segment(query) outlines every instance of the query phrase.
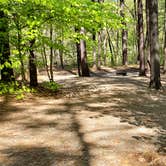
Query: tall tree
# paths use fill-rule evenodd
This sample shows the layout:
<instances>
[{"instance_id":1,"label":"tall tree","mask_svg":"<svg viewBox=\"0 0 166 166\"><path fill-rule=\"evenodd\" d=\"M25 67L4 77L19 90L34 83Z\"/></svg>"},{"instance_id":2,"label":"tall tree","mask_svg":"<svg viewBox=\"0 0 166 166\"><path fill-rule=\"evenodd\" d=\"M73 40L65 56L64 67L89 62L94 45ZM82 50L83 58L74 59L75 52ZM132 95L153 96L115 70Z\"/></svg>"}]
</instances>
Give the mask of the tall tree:
<instances>
[{"instance_id":1,"label":"tall tree","mask_svg":"<svg viewBox=\"0 0 166 166\"><path fill-rule=\"evenodd\" d=\"M159 48L159 40L158 35L159 37L158 30L158 0L152 0L150 1L149 2L149 21L150 39L150 62L151 66L150 79L150 87L152 88L159 89L161 88L160 73L160 65Z\"/></svg>"},{"instance_id":2,"label":"tall tree","mask_svg":"<svg viewBox=\"0 0 166 166\"><path fill-rule=\"evenodd\" d=\"M1 80L5 82L9 82L13 80L14 80L14 75L13 70L11 66L10 55L9 36L8 21L8 19L4 12L0 10L0 62L2 67L1 74Z\"/></svg>"},{"instance_id":3,"label":"tall tree","mask_svg":"<svg viewBox=\"0 0 166 166\"><path fill-rule=\"evenodd\" d=\"M127 50L127 45L128 35L128 31L124 28L123 30L122 28L122 63L123 65L127 65L127 58L128 60L127 55L128 57L127 53L128 55ZM120 0L121 13L120 11L120 13L123 19L122 23L124 26L125 27L126 27L126 24L124 20L125 18L124 10L125 4L124 0Z\"/></svg>"},{"instance_id":4,"label":"tall tree","mask_svg":"<svg viewBox=\"0 0 166 166\"><path fill-rule=\"evenodd\" d=\"M137 25L138 31L138 49L139 53L138 56L139 54L140 68L139 75L142 76L146 75L145 74L145 62L144 47L144 35L143 20L143 7L142 0L137 0L137 4L138 10L137 8L138 14L138 27Z\"/></svg>"}]
</instances>

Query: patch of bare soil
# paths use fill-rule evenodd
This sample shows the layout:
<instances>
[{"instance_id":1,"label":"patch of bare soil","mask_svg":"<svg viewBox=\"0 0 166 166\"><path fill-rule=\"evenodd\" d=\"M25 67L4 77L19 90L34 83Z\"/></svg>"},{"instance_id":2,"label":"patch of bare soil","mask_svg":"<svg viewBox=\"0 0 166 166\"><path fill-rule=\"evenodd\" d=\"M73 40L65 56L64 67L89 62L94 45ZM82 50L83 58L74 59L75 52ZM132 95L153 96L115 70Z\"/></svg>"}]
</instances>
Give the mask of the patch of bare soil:
<instances>
[{"instance_id":1,"label":"patch of bare soil","mask_svg":"<svg viewBox=\"0 0 166 166\"><path fill-rule=\"evenodd\" d=\"M0 166L162 166L166 165L166 90L157 91L148 89L148 78L144 77L138 77L136 71L131 72L128 70L126 76L116 75L116 71L108 68L101 71L92 73L92 77L88 78L80 78L68 72L62 73L58 71L55 72L55 81L63 84L63 88L58 93L49 95L30 95L22 101L17 101L11 97L6 96L0 97ZM48 79L42 75L39 78L41 82ZM165 80L162 76L163 89L166 87Z\"/></svg>"}]
</instances>

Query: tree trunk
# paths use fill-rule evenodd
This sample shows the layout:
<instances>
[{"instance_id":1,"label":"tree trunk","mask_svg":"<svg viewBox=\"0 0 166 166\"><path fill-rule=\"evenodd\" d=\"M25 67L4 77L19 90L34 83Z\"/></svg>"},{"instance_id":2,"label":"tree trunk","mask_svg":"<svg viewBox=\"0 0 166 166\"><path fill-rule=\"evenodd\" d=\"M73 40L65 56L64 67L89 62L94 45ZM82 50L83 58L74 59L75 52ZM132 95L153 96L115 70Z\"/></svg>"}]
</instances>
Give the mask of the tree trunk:
<instances>
[{"instance_id":1,"label":"tree trunk","mask_svg":"<svg viewBox=\"0 0 166 166\"><path fill-rule=\"evenodd\" d=\"M61 68L64 69L63 58L63 50L59 50L59 55Z\"/></svg>"},{"instance_id":2,"label":"tree trunk","mask_svg":"<svg viewBox=\"0 0 166 166\"><path fill-rule=\"evenodd\" d=\"M50 40L51 44L50 49L50 76L51 80L49 81L53 81L54 80L53 75L53 49L52 45L53 39L53 28L51 23L50 28Z\"/></svg>"},{"instance_id":3,"label":"tree trunk","mask_svg":"<svg viewBox=\"0 0 166 166\"><path fill-rule=\"evenodd\" d=\"M101 57L102 49L102 45L101 32L98 32L98 46L97 59L97 69L100 70L101 66Z\"/></svg>"},{"instance_id":4,"label":"tree trunk","mask_svg":"<svg viewBox=\"0 0 166 166\"><path fill-rule=\"evenodd\" d=\"M51 79L49 71L49 67L47 61L47 56L45 46L43 43L43 61L46 69L47 75L50 81L51 81Z\"/></svg>"},{"instance_id":5,"label":"tree trunk","mask_svg":"<svg viewBox=\"0 0 166 166\"><path fill-rule=\"evenodd\" d=\"M103 53L104 61L104 66L108 65L107 64L107 31L105 29L104 41L103 46L103 51L104 49Z\"/></svg>"},{"instance_id":6,"label":"tree trunk","mask_svg":"<svg viewBox=\"0 0 166 166\"><path fill-rule=\"evenodd\" d=\"M81 61L81 55L80 46L80 42L78 43L77 41L76 45L77 53L77 63L78 75L81 76L82 76L81 73L80 65Z\"/></svg>"},{"instance_id":7,"label":"tree trunk","mask_svg":"<svg viewBox=\"0 0 166 166\"><path fill-rule=\"evenodd\" d=\"M159 48L159 42L158 35L159 37L158 30L158 0L152 0L150 1L149 2L149 19L150 27L149 25L150 35L150 59L151 69L150 84L149 84L151 88L159 89L161 88L160 75L160 65Z\"/></svg>"},{"instance_id":8,"label":"tree trunk","mask_svg":"<svg viewBox=\"0 0 166 166\"><path fill-rule=\"evenodd\" d=\"M7 17L2 10L1 12L0 10L0 62L3 67L1 71L1 80L5 82L9 82L13 80L14 80L14 75L13 70L11 65L10 56L10 50L9 41L8 22Z\"/></svg>"},{"instance_id":9,"label":"tree trunk","mask_svg":"<svg viewBox=\"0 0 166 166\"><path fill-rule=\"evenodd\" d=\"M94 44L92 53L93 51L92 55L93 53L93 68L96 69L97 69L97 58L96 49L96 45ZM92 38L95 44L96 38L95 31L94 33L93 31Z\"/></svg>"},{"instance_id":10,"label":"tree trunk","mask_svg":"<svg viewBox=\"0 0 166 166\"><path fill-rule=\"evenodd\" d=\"M33 47L35 42L35 39L32 39L30 42L30 51L29 49L30 53L29 60L29 65L30 79L30 86L33 87L37 87L38 83L37 78L37 74L36 59L34 53Z\"/></svg>"},{"instance_id":11,"label":"tree trunk","mask_svg":"<svg viewBox=\"0 0 166 166\"><path fill-rule=\"evenodd\" d=\"M139 69L140 67L139 75L141 76L145 76L145 62L144 47L144 35L143 20L143 7L142 0L137 0L138 14L138 40L139 38L138 42L138 46L139 56L140 65Z\"/></svg>"},{"instance_id":12,"label":"tree trunk","mask_svg":"<svg viewBox=\"0 0 166 166\"><path fill-rule=\"evenodd\" d=\"M122 63L123 65L127 65L128 58L126 57L128 56L127 53L127 47L128 33L126 29L122 29ZM125 17L124 12L124 0L120 0L121 14L122 18L124 18ZM126 23L123 21L122 20L122 24L126 27Z\"/></svg>"},{"instance_id":13,"label":"tree trunk","mask_svg":"<svg viewBox=\"0 0 166 166\"><path fill-rule=\"evenodd\" d=\"M108 30L107 29L108 40L108 44L110 49L111 57L111 65L113 66L115 64L114 61L114 57L113 44L112 44L110 35Z\"/></svg>"},{"instance_id":14,"label":"tree trunk","mask_svg":"<svg viewBox=\"0 0 166 166\"><path fill-rule=\"evenodd\" d=\"M147 60L146 59L147 63L147 72L150 71L150 39L149 24L149 0L146 0L146 37L145 41L146 53L146 58Z\"/></svg>"},{"instance_id":15,"label":"tree trunk","mask_svg":"<svg viewBox=\"0 0 166 166\"><path fill-rule=\"evenodd\" d=\"M79 76L85 77L89 77L90 75L89 69L87 61L87 55L86 48L86 44L85 40L81 39L79 43L78 41L76 44L77 52L77 58L78 72ZM76 32L80 32L80 34L84 34L85 32L85 30L82 26L81 30L78 30L76 27L75 30Z\"/></svg>"}]
</instances>

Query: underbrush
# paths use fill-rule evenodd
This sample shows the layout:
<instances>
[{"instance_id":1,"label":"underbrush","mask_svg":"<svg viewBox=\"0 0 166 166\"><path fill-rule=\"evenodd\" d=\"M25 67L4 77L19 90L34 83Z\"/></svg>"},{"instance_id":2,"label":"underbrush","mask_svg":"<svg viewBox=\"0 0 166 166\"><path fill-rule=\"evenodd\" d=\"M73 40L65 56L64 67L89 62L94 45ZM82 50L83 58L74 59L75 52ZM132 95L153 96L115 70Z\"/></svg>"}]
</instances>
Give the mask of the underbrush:
<instances>
[{"instance_id":1,"label":"underbrush","mask_svg":"<svg viewBox=\"0 0 166 166\"><path fill-rule=\"evenodd\" d=\"M52 82L43 82L41 85L44 89L52 92L56 92L63 86L55 82L51 81Z\"/></svg>"},{"instance_id":2,"label":"underbrush","mask_svg":"<svg viewBox=\"0 0 166 166\"><path fill-rule=\"evenodd\" d=\"M26 94L31 93L37 93L42 91L44 93L57 92L62 86L55 82L42 82L39 86L35 88L31 88L28 84L24 84L20 82L16 81L14 82L7 83L1 82L0 83L0 95L13 95L17 98L16 99L20 100L25 98Z\"/></svg>"},{"instance_id":3,"label":"underbrush","mask_svg":"<svg viewBox=\"0 0 166 166\"><path fill-rule=\"evenodd\" d=\"M31 88L27 85L21 84L22 83L15 81L17 82L12 82L8 83L0 82L0 95L15 95L16 99L20 100L24 98L25 96L25 94L30 93L34 93L37 91L33 88Z\"/></svg>"}]
</instances>

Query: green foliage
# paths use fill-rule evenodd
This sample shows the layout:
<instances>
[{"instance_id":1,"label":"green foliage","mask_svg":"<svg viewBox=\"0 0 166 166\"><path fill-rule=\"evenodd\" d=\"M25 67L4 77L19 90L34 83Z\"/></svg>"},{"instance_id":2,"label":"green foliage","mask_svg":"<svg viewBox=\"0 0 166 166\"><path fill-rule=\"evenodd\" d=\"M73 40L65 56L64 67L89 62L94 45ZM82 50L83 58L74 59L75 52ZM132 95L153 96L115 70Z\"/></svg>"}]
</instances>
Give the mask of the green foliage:
<instances>
[{"instance_id":1,"label":"green foliage","mask_svg":"<svg viewBox=\"0 0 166 166\"><path fill-rule=\"evenodd\" d=\"M28 86L17 83L19 82L15 82L5 83L1 82L0 85L0 95L10 94L11 95L15 95L16 97L16 99L22 99L24 98L26 93L32 93L36 92L36 90L28 87Z\"/></svg>"},{"instance_id":2,"label":"green foliage","mask_svg":"<svg viewBox=\"0 0 166 166\"><path fill-rule=\"evenodd\" d=\"M55 82L51 81L52 82L44 82L42 83L42 87L43 87L48 90L52 90L50 91L55 92L59 90L59 89L63 86Z\"/></svg>"}]
</instances>

